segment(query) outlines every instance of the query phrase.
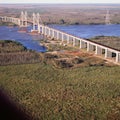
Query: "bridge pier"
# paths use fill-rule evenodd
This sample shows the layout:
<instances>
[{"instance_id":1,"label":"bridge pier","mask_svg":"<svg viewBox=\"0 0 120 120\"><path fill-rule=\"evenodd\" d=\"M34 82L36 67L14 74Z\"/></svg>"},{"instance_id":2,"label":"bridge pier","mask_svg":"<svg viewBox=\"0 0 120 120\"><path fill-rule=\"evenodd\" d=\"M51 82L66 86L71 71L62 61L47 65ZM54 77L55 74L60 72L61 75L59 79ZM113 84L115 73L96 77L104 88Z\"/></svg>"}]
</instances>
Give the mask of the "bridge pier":
<instances>
[{"instance_id":1,"label":"bridge pier","mask_svg":"<svg viewBox=\"0 0 120 120\"><path fill-rule=\"evenodd\" d=\"M74 36L73 41L73 46L77 45L76 44L76 38Z\"/></svg>"},{"instance_id":2,"label":"bridge pier","mask_svg":"<svg viewBox=\"0 0 120 120\"><path fill-rule=\"evenodd\" d=\"M97 45L96 44L96 49L95 54L98 55L102 55L102 48Z\"/></svg>"},{"instance_id":3,"label":"bridge pier","mask_svg":"<svg viewBox=\"0 0 120 120\"><path fill-rule=\"evenodd\" d=\"M117 51L116 56L116 61L117 63L120 62L120 55Z\"/></svg>"},{"instance_id":4,"label":"bridge pier","mask_svg":"<svg viewBox=\"0 0 120 120\"><path fill-rule=\"evenodd\" d=\"M105 59L110 58L112 58L112 52L110 51L106 48L105 51Z\"/></svg>"},{"instance_id":5,"label":"bridge pier","mask_svg":"<svg viewBox=\"0 0 120 120\"><path fill-rule=\"evenodd\" d=\"M42 26L42 32L43 36L45 32L44 27L45 26Z\"/></svg>"},{"instance_id":6,"label":"bridge pier","mask_svg":"<svg viewBox=\"0 0 120 120\"><path fill-rule=\"evenodd\" d=\"M57 40L59 40L59 32L57 30Z\"/></svg>"},{"instance_id":7,"label":"bridge pier","mask_svg":"<svg viewBox=\"0 0 120 120\"><path fill-rule=\"evenodd\" d=\"M62 36L62 42L64 42L64 34L62 33L61 32Z\"/></svg>"},{"instance_id":8,"label":"bridge pier","mask_svg":"<svg viewBox=\"0 0 120 120\"><path fill-rule=\"evenodd\" d=\"M55 35L53 28L52 31L52 38L55 38L54 34Z\"/></svg>"},{"instance_id":9,"label":"bridge pier","mask_svg":"<svg viewBox=\"0 0 120 120\"><path fill-rule=\"evenodd\" d=\"M75 36L71 35L68 34L60 31L53 28L47 27L49 26L44 26L44 25L39 23L39 14L35 15L33 12L33 30L30 31L35 31L42 34L55 39L60 40L63 42L65 41L67 44L71 44L73 46L79 46L81 50L82 49L88 48L87 49L87 51L90 52L95 51L95 54L98 55L103 56L104 53L104 58L107 59L108 59L108 58L117 63L120 63L120 51L118 50L113 49L109 47L102 45L99 44L94 42L79 38ZM1 21L10 22L17 24L21 27L27 27L27 13L25 12L26 13L21 12L21 17L20 19L16 18L8 17L4 16L6 17L0 17L3 20ZM37 26L39 27L36 27Z\"/></svg>"},{"instance_id":10,"label":"bridge pier","mask_svg":"<svg viewBox=\"0 0 120 120\"><path fill-rule=\"evenodd\" d=\"M71 43L70 42L69 35L66 34L67 38L67 44Z\"/></svg>"},{"instance_id":11,"label":"bridge pier","mask_svg":"<svg viewBox=\"0 0 120 120\"><path fill-rule=\"evenodd\" d=\"M86 43L82 40L80 38L80 47L81 49L84 48L82 49L86 48Z\"/></svg>"},{"instance_id":12,"label":"bridge pier","mask_svg":"<svg viewBox=\"0 0 120 120\"><path fill-rule=\"evenodd\" d=\"M87 50L88 52L93 51L94 51L94 46L88 42L87 43Z\"/></svg>"},{"instance_id":13,"label":"bridge pier","mask_svg":"<svg viewBox=\"0 0 120 120\"><path fill-rule=\"evenodd\" d=\"M51 28L49 28L49 32L48 36L50 37L51 33Z\"/></svg>"}]
</instances>

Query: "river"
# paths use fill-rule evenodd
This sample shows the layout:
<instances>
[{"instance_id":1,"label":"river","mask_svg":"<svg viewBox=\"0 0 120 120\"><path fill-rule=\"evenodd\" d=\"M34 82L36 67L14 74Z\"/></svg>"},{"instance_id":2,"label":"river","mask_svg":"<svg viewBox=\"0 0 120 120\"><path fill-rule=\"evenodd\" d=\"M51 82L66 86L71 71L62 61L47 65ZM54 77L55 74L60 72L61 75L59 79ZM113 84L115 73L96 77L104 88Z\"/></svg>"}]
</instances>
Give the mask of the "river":
<instances>
[{"instance_id":1,"label":"river","mask_svg":"<svg viewBox=\"0 0 120 120\"><path fill-rule=\"evenodd\" d=\"M116 36L120 37L120 25L116 25L112 24L114 25L49 25L54 28L65 32L82 38L89 38L97 36ZM17 41L21 43L26 47L29 49L30 49L40 52L45 52L46 50L46 48L40 45L40 41L41 37L40 35L33 35L26 33L22 33L18 32L18 27L14 27L0 26L0 40L13 40ZM30 28L29 26L28 31L30 31L31 27Z\"/></svg>"},{"instance_id":2,"label":"river","mask_svg":"<svg viewBox=\"0 0 120 120\"><path fill-rule=\"evenodd\" d=\"M19 32L18 31L19 28L17 27L0 26L0 40L14 40L19 42L23 44L23 45L29 49L34 50L40 52L45 52L46 50L46 48L45 47L40 45L40 41L42 38L42 36L38 35L32 35L28 33L23 33ZM31 27L29 27L28 30L28 32L30 31Z\"/></svg>"},{"instance_id":3,"label":"river","mask_svg":"<svg viewBox=\"0 0 120 120\"><path fill-rule=\"evenodd\" d=\"M86 39L91 38L97 36L115 36L120 37L120 24L113 24L109 25L52 25L50 26L56 29L60 30L73 35L83 38L88 38Z\"/></svg>"}]
</instances>

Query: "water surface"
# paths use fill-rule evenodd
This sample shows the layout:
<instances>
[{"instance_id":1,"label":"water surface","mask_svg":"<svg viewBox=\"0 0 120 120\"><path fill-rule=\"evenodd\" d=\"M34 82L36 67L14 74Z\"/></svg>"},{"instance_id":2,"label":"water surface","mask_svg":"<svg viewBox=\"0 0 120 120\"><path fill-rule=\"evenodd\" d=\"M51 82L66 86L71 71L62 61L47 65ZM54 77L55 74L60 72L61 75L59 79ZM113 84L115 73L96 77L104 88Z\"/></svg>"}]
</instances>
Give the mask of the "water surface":
<instances>
[{"instance_id":1,"label":"water surface","mask_svg":"<svg viewBox=\"0 0 120 120\"><path fill-rule=\"evenodd\" d=\"M65 32L76 36L78 37L85 38L89 38L97 36L115 36L120 37L120 25L115 24L111 25L49 25L54 28ZM40 41L41 37L40 35L33 35L26 33L22 33L18 32L18 27L10 27L12 28L5 26L0 26L0 40L13 40L17 41L21 43L26 47L29 49L30 49L40 52L45 52L46 50L46 48L40 45ZM31 27L30 28L29 26L28 31L30 31Z\"/></svg>"},{"instance_id":2,"label":"water surface","mask_svg":"<svg viewBox=\"0 0 120 120\"><path fill-rule=\"evenodd\" d=\"M120 24L113 24L109 25L51 25L51 27L52 27L65 32L79 37L84 38L89 38L97 36L115 36L120 37Z\"/></svg>"},{"instance_id":3,"label":"water surface","mask_svg":"<svg viewBox=\"0 0 120 120\"><path fill-rule=\"evenodd\" d=\"M41 37L40 35L32 35L28 33L24 33L18 32L18 29L20 28L16 27L1 26L0 27L0 40L14 40L19 42L29 49L30 49L40 52L45 52L46 50L46 48L45 47L40 45L40 41ZM30 29L32 28L28 28L28 32Z\"/></svg>"}]
</instances>

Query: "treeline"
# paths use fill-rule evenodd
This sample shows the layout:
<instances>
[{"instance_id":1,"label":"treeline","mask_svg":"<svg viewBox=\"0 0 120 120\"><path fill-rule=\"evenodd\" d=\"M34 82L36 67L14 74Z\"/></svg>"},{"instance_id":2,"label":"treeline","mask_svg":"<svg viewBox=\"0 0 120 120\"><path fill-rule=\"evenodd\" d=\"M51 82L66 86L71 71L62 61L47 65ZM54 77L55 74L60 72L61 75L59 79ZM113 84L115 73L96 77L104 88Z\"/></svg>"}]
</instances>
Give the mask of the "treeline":
<instances>
[{"instance_id":1,"label":"treeline","mask_svg":"<svg viewBox=\"0 0 120 120\"><path fill-rule=\"evenodd\" d=\"M6 22L0 21L0 26L18 26L15 24L10 22Z\"/></svg>"}]
</instances>

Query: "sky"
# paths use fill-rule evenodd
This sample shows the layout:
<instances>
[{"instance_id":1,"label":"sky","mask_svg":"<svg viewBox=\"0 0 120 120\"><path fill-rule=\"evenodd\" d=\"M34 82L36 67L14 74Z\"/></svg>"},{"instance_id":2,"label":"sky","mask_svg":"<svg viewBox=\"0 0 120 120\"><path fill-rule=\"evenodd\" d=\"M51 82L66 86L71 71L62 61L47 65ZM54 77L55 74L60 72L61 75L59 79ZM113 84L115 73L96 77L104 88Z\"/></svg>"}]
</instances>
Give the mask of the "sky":
<instances>
[{"instance_id":1,"label":"sky","mask_svg":"<svg viewBox=\"0 0 120 120\"><path fill-rule=\"evenodd\" d=\"M120 3L120 0L0 0L0 3Z\"/></svg>"}]
</instances>

